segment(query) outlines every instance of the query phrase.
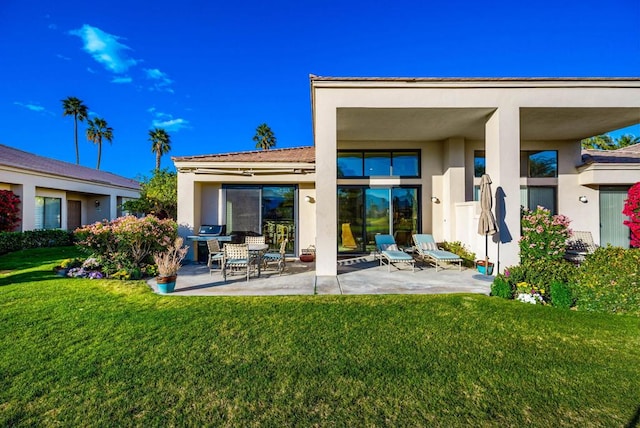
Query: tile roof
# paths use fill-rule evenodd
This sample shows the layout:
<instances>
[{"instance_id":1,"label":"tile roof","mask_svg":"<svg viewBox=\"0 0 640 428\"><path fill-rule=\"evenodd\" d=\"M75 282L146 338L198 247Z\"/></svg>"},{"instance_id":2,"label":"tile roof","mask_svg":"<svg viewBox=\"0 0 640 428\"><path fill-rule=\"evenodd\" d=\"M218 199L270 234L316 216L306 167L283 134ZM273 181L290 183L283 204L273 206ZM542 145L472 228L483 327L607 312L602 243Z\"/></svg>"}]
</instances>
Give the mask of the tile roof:
<instances>
[{"instance_id":1,"label":"tile roof","mask_svg":"<svg viewBox=\"0 0 640 428\"><path fill-rule=\"evenodd\" d=\"M605 163L626 163L633 164L635 163L640 164L640 144L636 144L634 145L614 150L582 150L582 160L584 164Z\"/></svg>"},{"instance_id":2,"label":"tile roof","mask_svg":"<svg viewBox=\"0 0 640 428\"><path fill-rule=\"evenodd\" d=\"M259 150L206 155L188 156L172 157L173 162L266 162L280 162L303 163L315 163L315 147L310 146L300 147L278 149L266 150Z\"/></svg>"},{"instance_id":3,"label":"tile roof","mask_svg":"<svg viewBox=\"0 0 640 428\"><path fill-rule=\"evenodd\" d=\"M614 81L618 82L631 81L640 81L640 77L350 77L320 76L309 74L310 81L363 81L416 82L517 82L521 81L526 82L561 82L565 81L572 82L603 81Z\"/></svg>"},{"instance_id":4,"label":"tile roof","mask_svg":"<svg viewBox=\"0 0 640 428\"><path fill-rule=\"evenodd\" d=\"M140 185L137 181L121 176L104 171L94 169L37 155L0 144L0 165L42 173L54 175L62 177L115 186L136 190L140 190Z\"/></svg>"}]
</instances>

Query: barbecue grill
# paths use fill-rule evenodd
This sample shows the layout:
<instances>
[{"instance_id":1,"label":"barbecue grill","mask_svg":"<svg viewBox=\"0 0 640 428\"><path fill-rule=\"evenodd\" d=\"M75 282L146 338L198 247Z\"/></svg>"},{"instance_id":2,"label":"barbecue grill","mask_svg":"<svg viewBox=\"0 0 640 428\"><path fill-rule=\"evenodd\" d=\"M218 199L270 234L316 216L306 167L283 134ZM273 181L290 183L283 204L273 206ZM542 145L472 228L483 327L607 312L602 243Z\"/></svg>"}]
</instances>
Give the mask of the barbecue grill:
<instances>
[{"instance_id":1,"label":"barbecue grill","mask_svg":"<svg viewBox=\"0 0 640 428\"><path fill-rule=\"evenodd\" d=\"M224 235L226 229L225 225L201 225L198 231L198 237L215 237ZM206 240L197 240L197 261L201 263L206 263L208 256L208 249L207 245Z\"/></svg>"}]
</instances>

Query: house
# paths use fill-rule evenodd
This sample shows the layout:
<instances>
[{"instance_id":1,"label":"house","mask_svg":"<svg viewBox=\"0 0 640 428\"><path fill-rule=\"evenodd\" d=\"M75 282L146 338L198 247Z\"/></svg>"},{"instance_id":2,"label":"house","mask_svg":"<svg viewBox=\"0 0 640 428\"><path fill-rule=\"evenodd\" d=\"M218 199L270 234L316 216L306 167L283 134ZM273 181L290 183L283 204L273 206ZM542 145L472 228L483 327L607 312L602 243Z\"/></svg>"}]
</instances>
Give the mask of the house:
<instances>
[{"instance_id":1,"label":"house","mask_svg":"<svg viewBox=\"0 0 640 428\"><path fill-rule=\"evenodd\" d=\"M22 231L38 229L58 229L73 230L79 226L106 219L110 220L122 215L121 204L127 200L138 198L140 194L140 184L136 181L107 172L36 155L4 145L0 145L0 189L13 191L21 199L21 225L16 229Z\"/></svg>"},{"instance_id":2,"label":"house","mask_svg":"<svg viewBox=\"0 0 640 428\"><path fill-rule=\"evenodd\" d=\"M430 233L439 241L461 241L479 255L485 253L485 239L476 232L479 213L478 192L481 173L490 174L499 233L490 238L488 245L489 258L498 262L498 270L519 263L520 208L541 206L570 217L572 229L591 231L598 242L628 246L628 229L622 224L620 211L629 186L640 180L640 155L636 148L605 153L581 150L581 139L640 123L640 78L523 78L461 79L427 78L352 78L322 77L310 75L314 147L174 158L178 174L178 221L188 233L207 223L227 224L227 230L263 232L271 227L270 217L281 218L270 207L291 207L285 215L295 231L291 252L296 253L310 244L316 245L316 276L336 276L338 256L372 252L375 233L392 233L400 245L408 245L413 233Z\"/></svg>"}]
</instances>

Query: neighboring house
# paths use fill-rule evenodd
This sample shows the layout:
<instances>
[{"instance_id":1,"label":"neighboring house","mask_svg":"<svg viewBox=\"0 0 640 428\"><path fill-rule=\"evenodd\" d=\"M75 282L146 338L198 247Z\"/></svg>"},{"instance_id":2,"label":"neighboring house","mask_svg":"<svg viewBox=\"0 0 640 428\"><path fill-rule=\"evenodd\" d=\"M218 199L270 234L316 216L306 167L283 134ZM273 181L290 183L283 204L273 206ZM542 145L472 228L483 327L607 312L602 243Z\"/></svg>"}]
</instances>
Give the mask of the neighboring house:
<instances>
[{"instance_id":1,"label":"neighboring house","mask_svg":"<svg viewBox=\"0 0 640 428\"><path fill-rule=\"evenodd\" d=\"M484 171L491 176L495 210L500 232L489 240L489 256L501 269L519 263L520 208L540 205L570 217L572 229L591 231L597 242L628 246L628 230L622 223L621 211L628 187L640 180L640 154L637 147L608 152L585 151L583 156L581 139L640 123L640 79L453 79L339 78L311 76L314 147L173 158L178 172L178 220L185 235L194 233L201 224L227 224L227 232L273 233L276 224L292 224L290 253L296 253L313 243L316 247L316 276L336 276L338 256L372 252L375 233L392 233L400 245L409 245L412 233L430 233L439 241L461 241L480 257L485 252L485 238L476 233L479 214L478 192L480 177Z\"/></svg>"},{"instance_id":2,"label":"neighboring house","mask_svg":"<svg viewBox=\"0 0 640 428\"><path fill-rule=\"evenodd\" d=\"M315 151L312 147L230 153L215 155L172 157L178 173L178 221L183 236L195 235L201 225L225 225L227 234L240 238L246 235L256 234L265 235L269 244L274 248L285 238L289 239L287 253L298 254L299 250L315 244L315 222L314 189L316 177L315 170Z\"/></svg>"},{"instance_id":3,"label":"neighboring house","mask_svg":"<svg viewBox=\"0 0 640 428\"><path fill-rule=\"evenodd\" d=\"M73 230L81 225L88 224L105 219L114 219L122 214L121 206L126 200L138 198L140 194L140 184L136 181L110 173L40 156L0 144L0 189L12 191L21 198L21 225L16 229L22 231L38 229L58 229Z\"/></svg>"}]
</instances>

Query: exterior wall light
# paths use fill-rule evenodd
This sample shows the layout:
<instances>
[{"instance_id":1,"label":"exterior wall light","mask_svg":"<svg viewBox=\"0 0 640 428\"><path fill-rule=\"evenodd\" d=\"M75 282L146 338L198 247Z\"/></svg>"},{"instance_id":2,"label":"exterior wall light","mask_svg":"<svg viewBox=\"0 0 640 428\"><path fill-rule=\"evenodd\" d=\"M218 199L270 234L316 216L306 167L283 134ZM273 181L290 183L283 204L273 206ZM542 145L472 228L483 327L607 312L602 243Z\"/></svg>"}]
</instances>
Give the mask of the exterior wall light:
<instances>
[{"instance_id":1,"label":"exterior wall light","mask_svg":"<svg viewBox=\"0 0 640 428\"><path fill-rule=\"evenodd\" d=\"M434 196L432 196L431 199L432 202L438 204L436 203L440 203L440 201L438 197Z\"/></svg>"},{"instance_id":2,"label":"exterior wall light","mask_svg":"<svg viewBox=\"0 0 640 428\"><path fill-rule=\"evenodd\" d=\"M99 208L101 204L99 200L95 200L95 208Z\"/></svg>"},{"instance_id":3,"label":"exterior wall light","mask_svg":"<svg viewBox=\"0 0 640 428\"><path fill-rule=\"evenodd\" d=\"M588 198L586 196L582 195L583 196L579 196L578 200L583 203L587 203L588 202Z\"/></svg>"},{"instance_id":4,"label":"exterior wall light","mask_svg":"<svg viewBox=\"0 0 640 428\"><path fill-rule=\"evenodd\" d=\"M315 201L315 199L311 196L307 195L306 197L305 195L305 201L308 203L314 203Z\"/></svg>"}]
</instances>

